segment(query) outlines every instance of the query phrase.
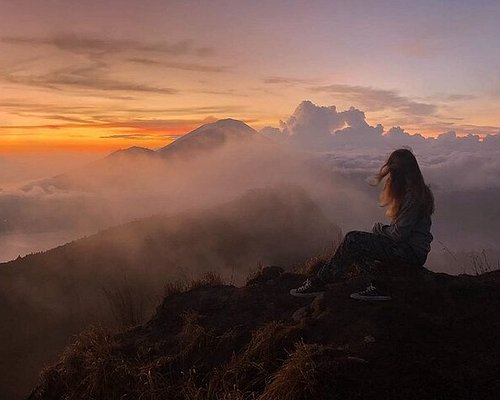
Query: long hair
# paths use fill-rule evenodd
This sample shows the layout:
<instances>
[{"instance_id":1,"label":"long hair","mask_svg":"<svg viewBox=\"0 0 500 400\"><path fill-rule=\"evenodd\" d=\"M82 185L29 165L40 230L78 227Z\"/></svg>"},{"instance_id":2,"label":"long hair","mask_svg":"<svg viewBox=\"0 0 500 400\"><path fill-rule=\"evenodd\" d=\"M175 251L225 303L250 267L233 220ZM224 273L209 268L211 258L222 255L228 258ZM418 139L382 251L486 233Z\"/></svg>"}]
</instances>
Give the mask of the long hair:
<instances>
[{"instance_id":1,"label":"long hair","mask_svg":"<svg viewBox=\"0 0 500 400\"><path fill-rule=\"evenodd\" d=\"M414 155L410 150L402 148L392 152L388 159L380 169L379 173L374 177L377 185L386 177L384 186L380 196L380 206L387 206L387 210L386 215L394 221L399 215L403 201L407 192L411 190L416 199L421 213L429 215L432 215L434 211L434 198L431 190L425 182L417 161Z\"/></svg>"}]
</instances>

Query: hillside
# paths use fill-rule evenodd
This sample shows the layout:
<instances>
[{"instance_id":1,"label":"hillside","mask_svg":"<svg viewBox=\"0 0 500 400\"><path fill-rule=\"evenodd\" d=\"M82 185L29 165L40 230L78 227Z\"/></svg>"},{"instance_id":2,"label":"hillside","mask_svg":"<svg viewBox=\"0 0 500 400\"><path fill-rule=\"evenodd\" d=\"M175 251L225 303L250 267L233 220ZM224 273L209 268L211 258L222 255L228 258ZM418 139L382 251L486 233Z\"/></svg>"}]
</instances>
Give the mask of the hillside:
<instances>
[{"instance_id":1,"label":"hillside","mask_svg":"<svg viewBox=\"0 0 500 400\"><path fill-rule=\"evenodd\" d=\"M312 301L289 296L288 291L304 280L304 275L288 273L277 267L265 268L243 287L220 284L217 279L195 282L192 289L178 292L172 288L152 319L147 323L115 336L98 329L90 329L78 336L63 354L59 362L44 372L29 400L70 399L259 399L263 400L328 399L366 399L445 400L498 399L500 361L500 271L476 277L436 274L423 270L386 266L384 273L395 300L371 304L350 300L347 295L361 286L361 280L355 277L331 286L325 295Z\"/></svg>"},{"instance_id":2,"label":"hillside","mask_svg":"<svg viewBox=\"0 0 500 400\"><path fill-rule=\"evenodd\" d=\"M0 311L2 318L0 329L0 389L2 399L16 398L33 384L39 371L46 363L51 362L67 343L71 334L77 333L89 324L115 325L109 297L124 296L138 306L133 319L137 322L151 313L163 292L164 285L171 280L190 279L217 266L217 272L238 283L261 263L278 263L289 267L325 249L339 234L338 228L328 221L320 209L303 190L288 186L249 191L246 195L231 202L207 209L200 209L169 216L159 215L115 227L45 252L31 255L0 265Z\"/></svg>"}]
</instances>

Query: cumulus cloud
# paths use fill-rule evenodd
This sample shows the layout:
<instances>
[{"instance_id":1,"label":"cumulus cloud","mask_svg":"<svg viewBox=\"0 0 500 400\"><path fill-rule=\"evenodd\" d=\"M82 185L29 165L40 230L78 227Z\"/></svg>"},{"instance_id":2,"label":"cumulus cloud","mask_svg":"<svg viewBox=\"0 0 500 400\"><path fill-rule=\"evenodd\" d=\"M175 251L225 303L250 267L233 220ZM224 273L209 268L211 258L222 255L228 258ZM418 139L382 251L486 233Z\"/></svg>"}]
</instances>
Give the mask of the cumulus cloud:
<instances>
[{"instance_id":1,"label":"cumulus cloud","mask_svg":"<svg viewBox=\"0 0 500 400\"><path fill-rule=\"evenodd\" d=\"M380 125L373 127L366 123L365 113L353 107L346 111L338 112L335 106L318 106L309 101L302 101L291 116L284 121L280 121L280 128L266 127L261 130L263 134L274 139L284 140L307 149L320 150L329 150L335 146L357 145L360 141L365 145L368 138L370 142L380 139L384 128Z\"/></svg>"},{"instance_id":2,"label":"cumulus cloud","mask_svg":"<svg viewBox=\"0 0 500 400\"><path fill-rule=\"evenodd\" d=\"M303 101L290 117L280 123L279 127L267 127L260 131L268 137L286 142L298 148L326 153L325 157L338 167L351 170L372 170L380 166L384 159L392 150L402 147L409 147L416 153L424 169L428 169L430 176L438 186L450 188L469 188L500 187L500 133L492 133L482 138L477 134L470 134L463 136L458 136L455 131L447 131L434 138L427 138L417 133L413 134L406 131L401 127L392 127L386 130L381 124L374 126L367 123L365 113L353 107L345 111L338 111L335 106L318 106L309 101Z\"/></svg>"},{"instance_id":3,"label":"cumulus cloud","mask_svg":"<svg viewBox=\"0 0 500 400\"><path fill-rule=\"evenodd\" d=\"M331 136L332 131L339 128L344 125L344 121L337 111L335 106L326 107L322 106L317 106L309 101L303 101L295 110L293 114L285 121L280 121L281 129L281 133L289 137L293 142L304 145L318 146L327 144Z\"/></svg>"}]
</instances>

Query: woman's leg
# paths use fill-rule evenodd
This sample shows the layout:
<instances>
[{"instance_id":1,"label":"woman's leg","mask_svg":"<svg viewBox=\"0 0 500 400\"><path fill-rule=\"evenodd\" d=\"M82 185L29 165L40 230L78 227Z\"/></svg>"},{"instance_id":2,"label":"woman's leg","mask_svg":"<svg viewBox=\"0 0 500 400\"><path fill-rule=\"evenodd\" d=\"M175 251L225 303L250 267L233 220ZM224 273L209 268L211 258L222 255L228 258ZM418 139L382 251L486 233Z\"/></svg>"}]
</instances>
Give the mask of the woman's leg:
<instances>
[{"instance_id":1,"label":"woman's leg","mask_svg":"<svg viewBox=\"0 0 500 400\"><path fill-rule=\"evenodd\" d=\"M394 241L385 236L368 232L356 231L352 231L347 233L332 259L320 269L317 277L326 283L333 282L343 275L354 262L365 273L369 276L373 276L376 272L376 260L388 262L395 261L402 261L398 254L398 246Z\"/></svg>"},{"instance_id":2,"label":"woman's leg","mask_svg":"<svg viewBox=\"0 0 500 400\"><path fill-rule=\"evenodd\" d=\"M368 232L352 231L347 234L329 263L326 264L321 268L316 277L309 278L299 288L291 289L290 294L294 296L302 297L306 297L319 295L325 291L325 283L334 282L354 263L362 269L368 279L373 280L374 276L377 271L376 264L376 260L387 262L408 262L404 249L391 239L385 236ZM391 297L378 292L373 285L370 285L370 292L367 296L362 292L355 294L363 299L368 296L370 299L383 300L387 300Z\"/></svg>"}]
</instances>

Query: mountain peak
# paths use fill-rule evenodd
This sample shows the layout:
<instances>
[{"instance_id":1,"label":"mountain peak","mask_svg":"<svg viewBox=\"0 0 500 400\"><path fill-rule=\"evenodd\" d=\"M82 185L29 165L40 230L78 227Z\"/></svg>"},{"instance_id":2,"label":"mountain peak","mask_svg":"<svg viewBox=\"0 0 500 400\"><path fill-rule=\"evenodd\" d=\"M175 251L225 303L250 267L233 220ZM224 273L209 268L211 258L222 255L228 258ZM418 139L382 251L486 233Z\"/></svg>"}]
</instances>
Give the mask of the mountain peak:
<instances>
[{"instance_id":1,"label":"mountain peak","mask_svg":"<svg viewBox=\"0 0 500 400\"><path fill-rule=\"evenodd\" d=\"M248 129L253 129L243 121L231 118L226 118L224 119L220 119L212 123L205 125L210 125L220 127L234 127Z\"/></svg>"},{"instance_id":2,"label":"mountain peak","mask_svg":"<svg viewBox=\"0 0 500 400\"><path fill-rule=\"evenodd\" d=\"M205 124L199 127L187 134L182 137L185 137L192 134L203 132L206 132L210 130L221 130L225 132L225 134L237 133L250 134L257 133L255 130L245 123L243 121L230 118L221 119L214 122Z\"/></svg>"},{"instance_id":3,"label":"mountain peak","mask_svg":"<svg viewBox=\"0 0 500 400\"><path fill-rule=\"evenodd\" d=\"M205 124L182 136L172 143L158 150L161 155L185 153L186 154L193 151L214 149L230 141L237 142L235 141L257 138L259 135L256 130L239 120L228 118Z\"/></svg>"},{"instance_id":4,"label":"mountain peak","mask_svg":"<svg viewBox=\"0 0 500 400\"><path fill-rule=\"evenodd\" d=\"M133 146L125 149L120 149L113 152L108 155L108 157L113 157L118 156L129 155L133 156L142 155L151 155L155 153L153 150L146 148L137 146Z\"/></svg>"}]
</instances>

